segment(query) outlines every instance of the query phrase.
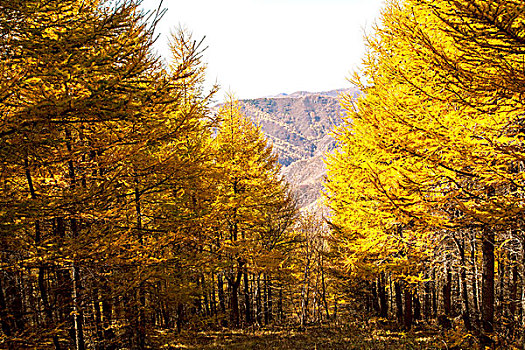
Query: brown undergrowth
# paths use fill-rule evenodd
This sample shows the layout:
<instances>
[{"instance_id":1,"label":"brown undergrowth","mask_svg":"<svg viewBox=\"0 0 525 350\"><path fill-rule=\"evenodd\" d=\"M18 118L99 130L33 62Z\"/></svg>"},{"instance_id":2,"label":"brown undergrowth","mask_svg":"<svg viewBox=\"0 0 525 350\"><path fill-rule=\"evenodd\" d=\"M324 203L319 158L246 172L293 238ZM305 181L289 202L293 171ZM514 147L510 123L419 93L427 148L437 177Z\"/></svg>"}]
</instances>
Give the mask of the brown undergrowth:
<instances>
[{"instance_id":1,"label":"brown undergrowth","mask_svg":"<svg viewBox=\"0 0 525 350\"><path fill-rule=\"evenodd\" d=\"M466 338L458 342L455 336L441 332L437 328L426 325L418 325L408 332L401 331L392 323L378 319L368 319L370 320L314 325L300 327L288 325L284 326L275 326L268 328L253 328L241 330L208 331L198 332L186 332L176 335L169 332L159 333L158 339L158 348L167 349L230 349L234 350L307 349L372 349L376 350L387 349L464 349L476 348L475 343Z\"/></svg>"}]
</instances>

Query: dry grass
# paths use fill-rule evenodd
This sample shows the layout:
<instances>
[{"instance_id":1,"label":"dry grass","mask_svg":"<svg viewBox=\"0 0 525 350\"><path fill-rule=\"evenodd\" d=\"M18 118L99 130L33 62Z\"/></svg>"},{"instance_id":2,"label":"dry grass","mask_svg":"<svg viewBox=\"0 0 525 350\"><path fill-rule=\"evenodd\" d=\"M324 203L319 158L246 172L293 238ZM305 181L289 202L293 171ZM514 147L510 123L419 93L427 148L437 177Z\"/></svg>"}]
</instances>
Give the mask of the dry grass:
<instances>
[{"instance_id":1,"label":"dry grass","mask_svg":"<svg viewBox=\"0 0 525 350\"><path fill-rule=\"evenodd\" d=\"M274 327L270 329L264 329L214 332L184 333L168 342L165 336L162 348L167 349L226 349L231 350L312 349L372 349L376 350L387 349L447 349L446 343L440 339L438 335L430 330L415 330L407 333L391 331L384 327L380 328L374 325L354 323L343 325L319 325L300 329L296 327Z\"/></svg>"}]
</instances>

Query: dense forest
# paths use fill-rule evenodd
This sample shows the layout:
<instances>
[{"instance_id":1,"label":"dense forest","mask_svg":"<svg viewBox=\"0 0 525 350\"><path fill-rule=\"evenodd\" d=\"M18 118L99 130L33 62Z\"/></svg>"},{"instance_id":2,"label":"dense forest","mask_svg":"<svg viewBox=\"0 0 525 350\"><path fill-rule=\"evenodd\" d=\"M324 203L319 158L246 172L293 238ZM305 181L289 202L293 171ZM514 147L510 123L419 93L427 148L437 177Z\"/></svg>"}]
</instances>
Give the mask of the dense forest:
<instances>
[{"instance_id":1,"label":"dense forest","mask_svg":"<svg viewBox=\"0 0 525 350\"><path fill-rule=\"evenodd\" d=\"M155 29L164 12L143 10L137 0L0 0L0 347L8 349L144 349L173 348L189 334L294 330L321 340L325 335L315 325L346 333L338 348L364 347L348 341L348 337L370 337L370 327L385 328L405 338L422 330L426 340L411 347L453 348L520 347L525 337L525 238L522 216L525 210L525 123L522 98L525 91L525 7L520 0L388 0L376 29L366 38L368 50L361 69L352 80L363 93L357 104L351 95L341 97L347 115L343 124L335 130L337 149L326 156L328 171L323 190L325 207L313 212L299 210L293 189L283 178L277 154L259 126L245 116L233 96L215 108L217 87L205 90L205 43L183 30L175 30L170 39L171 56L166 62L154 51Z\"/></svg>"},{"instance_id":2,"label":"dense forest","mask_svg":"<svg viewBox=\"0 0 525 350\"><path fill-rule=\"evenodd\" d=\"M409 330L414 320L436 318L444 328L459 327L466 338L475 337L483 343L510 347L509 342L520 337L523 345L525 317L525 283L524 186L525 126L523 96L525 89L525 9L523 1L477 0L407 0L389 1L383 12L381 24L368 39L368 49L362 72L353 79L366 95L355 107L348 98L345 107L354 111L343 126L336 131L340 147L328 160L329 174L326 184L328 202L334 213L332 220L335 235L340 239L338 249L353 282L360 281L371 290L373 306L383 318L389 315L391 305L400 324ZM394 295L393 305L387 301Z\"/></svg>"}]
</instances>

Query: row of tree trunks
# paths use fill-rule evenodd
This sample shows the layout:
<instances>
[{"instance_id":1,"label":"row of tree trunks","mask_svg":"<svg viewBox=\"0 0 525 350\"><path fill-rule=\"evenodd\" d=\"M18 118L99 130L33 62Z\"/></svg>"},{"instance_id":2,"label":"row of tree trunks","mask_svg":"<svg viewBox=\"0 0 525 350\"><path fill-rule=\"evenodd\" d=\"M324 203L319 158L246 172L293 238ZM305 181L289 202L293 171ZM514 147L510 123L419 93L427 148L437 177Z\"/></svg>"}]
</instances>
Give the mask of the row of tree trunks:
<instances>
[{"instance_id":1,"label":"row of tree trunks","mask_svg":"<svg viewBox=\"0 0 525 350\"><path fill-rule=\"evenodd\" d=\"M463 236L453 240L458 253L457 257L449 256L441 272L435 270L427 273L428 279L419 284L410 286L402 280L396 280L384 271L378 274L376 280L368 284L370 290L367 308L376 312L379 317L386 318L394 315L399 324L409 330L414 320L422 318L428 321L436 319L441 326L450 329L452 319L461 316L465 330L477 332L481 338L490 342L489 336L499 329L509 336L524 336L515 331L516 327L524 324L525 305L522 300L525 293L525 270L523 262L518 260L520 256L525 257L522 245L512 245L503 249L496 257L496 248L499 243L494 232L488 229L481 232L479 245Z\"/></svg>"}]
</instances>

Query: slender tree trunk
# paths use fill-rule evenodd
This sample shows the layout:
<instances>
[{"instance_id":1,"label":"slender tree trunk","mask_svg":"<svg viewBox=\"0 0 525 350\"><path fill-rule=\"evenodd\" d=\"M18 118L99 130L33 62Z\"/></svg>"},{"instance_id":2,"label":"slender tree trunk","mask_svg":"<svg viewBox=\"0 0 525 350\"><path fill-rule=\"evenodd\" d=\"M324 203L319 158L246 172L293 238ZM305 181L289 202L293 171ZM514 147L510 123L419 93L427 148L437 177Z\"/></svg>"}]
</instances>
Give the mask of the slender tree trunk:
<instances>
[{"instance_id":1,"label":"slender tree trunk","mask_svg":"<svg viewBox=\"0 0 525 350\"><path fill-rule=\"evenodd\" d=\"M93 297L93 305L95 321L95 332L96 336L95 349L102 349L101 344L103 337L103 333L102 314L100 304L100 297L99 290L97 286L95 286L92 291Z\"/></svg>"},{"instance_id":2,"label":"slender tree trunk","mask_svg":"<svg viewBox=\"0 0 525 350\"><path fill-rule=\"evenodd\" d=\"M73 265L71 269L73 284L72 296L73 300L73 313L75 332L75 336L76 350L84 350L85 348L84 338L83 331L83 314L81 306L81 297L80 292L82 288L80 278L80 274L77 266Z\"/></svg>"},{"instance_id":3,"label":"slender tree trunk","mask_svg":"<svg viewBox=\"0 0 525 350\"><path fill-rule=\"evenodd\" d=\"M483 264L482 283L482 324L483 330L487 333L492 333L494 330L494 271L495 267L494 256L494 250L495 236L494 232L487 228L483 232L482 251Z\"/></svg>"},{"instance_id":4,"label":"slender tree trunk","mask_svg":"<svg viewBox=\"0 0 525 350\"><path fill-rule=\"evenodd\" d=\"M424 312L423 310L424 316L426 321L430 320L432 315L431 294L432 294L430 281L428 281L424 283Z\"/></svg>"},{"instance_id":5,"label":"slender tree trunk","mask_svg":"<svg viewBox=\"0 0 525 350\"><path fill-rule=\"evenodd\" d=\"M246 323L247 325L251 325L253 323L252 318L251 304L249 292L249 280L247 271L245 270L243 274L244 280L244 288L245 308L245 315Z\"/></svg>"},{"instance_id":6,"label":"slender tree trunk","mask_svg":"<svg viewBox=\"0 0 525 350\"><path fill-rule=\"evenodd\" d=\"M73 302L73 322L75 334L75 340L76 350L84 350L85 348L83 329L83 309L81 304L82 298L81 291L82 293L82 288L79 268L74 261L71 269L72 291L71 291ZM76 186L76 177L74 164L72 159L70 158L67 163L69 172L70 186L73 190ZM77 238L79 235L79 229L77 219L75 218L76 210L72 210L70 224L73 238ZM72 155L72 147L71 143L72 137L70 130L66 127L65 129L66 143L66 147L70 155Z\"/></svg>"},{"instance_id":7,"label":"slender tree trunk","mask_svg":"<svg viewBox=\"0 0 525 350\"><path fill-rule=\"evenodd\" d=\"M145 349L146 335L145 295L144 281L139 281L138 295L137 295L139 303L138 304L139 309L138 312L138 325L137 334L138 346L140 350ZM141 246L143 244L142 229L142 216L141 199L141 195L140 191L138 187L139 185L137 177L135 175L135 187L134 191L135 199L136 223L137 235Z\"/></svg>"},{"instance_id":8,"label":"slender tree trunk","mask_svg":"<svg viewBox=\"0 0 525 350\"><path fill-rule=\"evenodd\" d=\"M376 281L372 281L372 283L370 283L371 296L371 300L370 305L373 310L375 314L379 314L380 310L379 299L377 291L377 285L380 283L378 282L379 276Z\"/></svg>"},{"instance_id":9,"label":"slender tree trunk","mask_svg":"<svg viewBox=\"0 0 525 350\"><path fill-rule=\"evenodd\" d=\"M472 330L469 301L467 286L466 267L467 261L465 251L466 243L464 237L462 240L456 239L456 241L460 255L461 266L460 267L460 281L459 281L461 293L461 298L463 305L462 316L464 323L465 327L469 332Z\"/></svg>"},{"instance_id":10,"label":"slender tree trunk","mask_svg":"<svg viewBox=\"0 0 525 350\"><path fill-rule=\"evenodd\" d=\"M498 259L498 275L497 273L498 281L498 285L496 293L497 297L496 308L496 313L498 320L502 318L504 311L505 295L504 297L505 291L505 274L506 276L505 256L501 257L503 258Z\"/></svg>"},{"instance_id":11,"label":"slender tree trunk","mask_svg":"<svg viewBox=\"0 0 525 350\"><path fill-rule=\"evenodd\" d=\"M308 316L310 281L310 257L307 252L306 258L306 262L303 275L303 284L301 294L301 318L300 322L302 327L307 321ZM265 311L265 320L267 319L266 314L268 313ZM266 302L265 304L265 309L266 311ZM265 287L266 289L266 282Z\"/></svg>"},{"instance_id":12,"label":"slender tree trunk","mask_svg":"<svg viewBox=\"0 0 525 350\"><path fill-rule=\"evenodd\" d=\"M413 319L416 320L421 320L421 304L418 293L414 293L413 298Z\"/></svg>"},{"instance_id":13,"label":"slender tree trunk","mask_svg":"<svg viewBox=\"0 0 525 350\"><path fill-rule=\"evenodd\" d=\"M520 305L521 309L521 320L520 320L522 331L522 337L525 341L525 237L523 237L522 240L521 244L522 248L521 255L522 253L521 262L521 282L522 286L521 295L521 301Z\"/></svg>"},{"instance_id":14,"label":"slender tree trunk","mask_svg":"<svg viewBox=\"0 0 525 350\"><path fill-rule=\"evenodd\" d=\"M449 267L447 267L446 277L446 281L443 287L443 307L445 316L450 317L452 313L451 297L452 283L452 274Z\"/></svg>"},{"instance_id":15,"label":"slender tree trunk","mask_svg":"<svg viewBox=\"0 0 525 350\"><path fill-rule=\"evenodd\" d=\"M210 275L211 279L211 283L210 285L211 289L210 296L210 302L211 312L213 316L215 316L217 322L217 312L216 295L214 275L214 273L211 273Z\"/></svg>"},{"instance_id":16,"label":"slender tree trunk","mask_svg":"<svg viewBox=\"0 0 525 350\"><path fill-rule=\"evenodd\" d=\"M225 297L224 292L224 287L223 274L221 271L217 276L217 286L219 302L220 310L221 308L222 313L225 313L226 309Z\"/></svg>"},{"instance_id":17,"label":"slender tree trunk","mask_svg":"<svg viewBox=\"0 0 525 350\"><path fill-rule=\"evenodd\" d=\"M9 320L9 313L3 289L2 282L2 276L0 276L0 321L2 330L5 335L9 338L13 335L11 322ZM7 339L7 345L8 349L12 349L13 347L11 339Z\"/></svg>"},{"instance_id":18,"label":"slender tree trunk","mask_svg":"<svg viewBox=\"0 0 525 350\"><path fill-rule=\"evenodd\" d=\"M438 288L435 281L435 273L434 275L434 283L433 281L431 286L432 300L432 315L434 318L437 317L438 309Z\"/></svg>"},{"instance_id":19,"label":"slender tree trunk","mask_svg":"<svg viewBox=\"0 0 525 350\"><path fill-rule=\"evenodd\" d=\"M269 319L268 302L269 298L268 297L268 292L267 277L265 273L263 278L264 288L264 299L263 303L264 309L264 320L266 325L270 324L269 323Z\"/></svg>"},{"instance_id":20,"label":"slender tree trunk","mask_svg":"<svg viewBox=\"0 0 525 350\"><path fill-rule=\"evenodd\" d=\"M263 312L262 307L262 296L261 281L261 277L260 279L261 274L259 273L257 276L257 280L256 299L256 310L257 308L256 316L256 320L259 325L262 325L262 316Z\"/></svg>"},{"instance_id":21,"label":"slender tree trunk","mask_svg":"<svg viewBox=\"0 0 525 350\"><path fill-rule=\"evenodd\" d=\"M176 323L177 329L177 333L180 334L182 330L183 321L184 317L184 304L179 302L177 308L177 318Z\"/></svg>"},{"instance_id":22,"label":"slender tree trunk","mask_svg":"<svg viewBox=\"0 0 525 350\"><path fill-rule=\"evenodd\" d=\"M102 304L102 311L104 330L103 332L105 348L107 350L111 350L116 349L115 343L113 344L115 336L113 328L113 301L112 292L110 286L105 281L103 285L104 287L102 293L103 293Z\"/></svg>"},{"instance_id":23,"label":"slender tree trunk","mask_svg":"<svg viewBox=\"0 0 525 350\"><path fill-rule=\"evenodd\" d=\"M53 326L53 316L52 311L50 306L47 292L44 281L44 267L38 267L38 283L40 295L44 308L44 312L47 318L46 323L51 326ZM26 178L28 185L30 191L31 199L35 200L37 197L32 179L29 163L27 155L24 159L25 172ZM35 224L35 245L38 253L40 249L39 246L41 242L41 235L40 221L36 219ZM53 334L53 343L56 350L60 350L60 345L57 334Z\"/></svg>"},{"instance_id":24,"label":"slender tree trunk","mask_svg":"<svg viewBox=\"0 0 525 350\"><path fill-rule=\"evenodd\" d=\"M329 308L326 296L326 284L324 270L324 260L322 256L321 259L321 273L322 293L322 298L326 314L327 321L328 319L329 321L330 317Z\"/></svg>"},{"instance_id":25,"label":"slender tree trunk","mask_svg":"<svg viewBox=\"0 0 525 350\"><path fill-rule=\"evenodd\" d=\"M476 258L476 240L474 237L471 241L471 262L473 267L472 284L473 305L474 307L475 319L476 325L479 321L480 310L479 303L479 296L478 273L478 266Z\"/></svg>"},{"instance_id":26,"label":"slender tree trunk","mask_svg":"<svg viewBox=\"0 0 525 350\"><path fill-rule=\"evenodd\" d=\"M202 284L201 283L202 289L203 299L204 304L204 308L207 316L210 316L211 314L211 310L209 300L208 286L206 282L205 275L206 274L201 274Z\"/></svg>"},{"instance_id":27,"label":"slender tree trunk","mask_svg":"<svg viewBox=\"0 0 525 350\"><path fill-rule=\"evenodd\" d=\"M463 309L462 317L465 325L465 327L469 333L472 329L472 326L470 318L470 310L468 293L467 286L467 282L466 271L465 266L461 266L461 282L462 286L461 291L462 291Z\"/></svg>"},{"instance_id":28,"label":"slender tree trunk","mask_svg":"<svg viewBox=\"0 0 525 350\"><path fill-rule=\"evenodd\" d=\"M397 320L400 325L403 324L403 315L404 317L403 308L402 289L399 281L395 281L397 282L394 282L395 293L396 309L396 314Z\"/></svg>"},{"instance_id":29,"label":"slender tree trunk","mask_svg":"<svg viewBox=\"0 0 525 350\"><path fill-rule=\"evenodd\" d=\"M282 281L279 285L279 292L278 307L279 321L285 320L284 319L283 300L283 289L284 287ZM328 310L328 306L326 303L327 316L329 318ZM325 301L326 302L326 298Z\"/></svg>"},{"instance_id":30,"label":"slender tree trunk","mask_svg":"<svg viewBox=\"0 0 525 350\"><path fill-rule=\"evenodd\" d=\"M517 260L515 254L513 254L512 277L510 292L510 299L509 310L511 321L511 338L515 328L517 304L520 302L517 300L518 288L518 275L519 277Z\"/></svg>"},{"instance_id":31,"label":"slender tree trunk","mask_svg":"<svg viewBox=\"0 0 525 350\"><path fill-rule=\"evenodd\" d=\"M239 308L238 293L238 289L239 285L235 283L231 285L231 310L230 319L232 327L236 328L239 327L240 323Z\"/></svg>"},{"instance_id":32,"label":"slender tree trunk","mask_svg":"<svg viewBox=\"0 0 525 350\"><path fill-rule=\"evenodd\" d=\"M45 271L44 267L38 267L38 286L42 303L46 317L46 324L52 327L54 324L53 319L53 315L51 307L49 303L49 299L45 282ZM52 338L53 338L53 343L56 350L61 349L58 337L55 333ZM38 222L36 226L38 227Z\"/></svg>"},{"instance_id":33,"label":"slender tree trunk","mask_svg":"<svg viewBox=\"0 0 525 350\"><path fill-rule=\"evenodd\" d=\"M267 286L268 306L268 310L267 308L268 314L268 318L269 322L273 322L273 289L272 284L271 277L265 274L266 279L265 279Z\"/></svg>"},{"instance_id":34,"label":"slender tree trunk","mask_svg":"<svg viewBox=\"0 0 525 350\"><path fill-rule=\"evenodd\" d=\"M412 326L413 319L412 300L412 294L408 287L406 287L404 291L404 326L406 330L410 330Z\"/></svg>"},{"instance_id":35,"label":"slender tree trunk","mask_svg":"<svg viewBox=\"0 0 525 350\"><path fill-rule=\"evenodd\" d=\"M380 314L379 316L383 318L387 318L388 316L388 304L387 293L385 283L386 285L386 278L384 272L381 272L378 279L378 291L380 303Z\"/></svg>"},{"instance_id":36,"label":"slender tree trunk","mask_svg":"<svg viewBox=\"0 0 525 350\"><path fill-rule=\"evenodd\" d=\"M232 278L227 280L231 289L231 308L230 319L232 326L236 328L240 326L240 315L238 295L239 295L239 288L242 276L243 268L244 263L239 261L238 264L236 276L232 276Z\"/></svg>"}]
</instances>

